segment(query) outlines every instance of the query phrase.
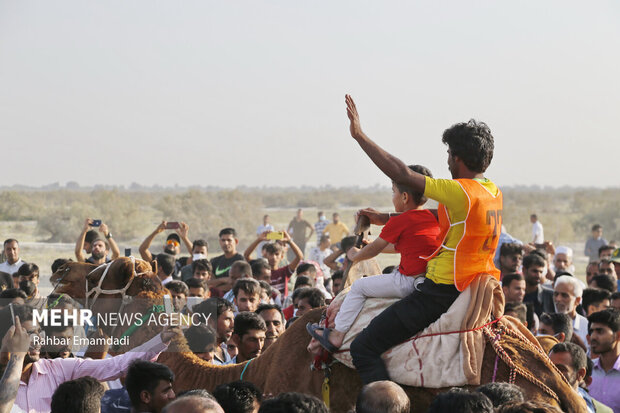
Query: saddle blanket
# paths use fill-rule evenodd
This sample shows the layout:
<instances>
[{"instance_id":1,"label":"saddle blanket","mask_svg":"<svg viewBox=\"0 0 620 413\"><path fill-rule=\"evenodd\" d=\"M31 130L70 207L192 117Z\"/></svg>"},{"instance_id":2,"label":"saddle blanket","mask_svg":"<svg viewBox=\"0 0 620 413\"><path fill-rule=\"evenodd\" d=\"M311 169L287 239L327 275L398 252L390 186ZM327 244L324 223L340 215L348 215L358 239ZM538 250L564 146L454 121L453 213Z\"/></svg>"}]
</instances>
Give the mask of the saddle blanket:
<instances>
[{"instance_id":1,"label":"saddle blanket","mask_svg":"<svg viewBox=\"0 0 620 413\"><path fill-rule=\"evenodd\" d=\"M504 308L504 300L499 281L488 274L475 279L466 290L462 292L450 308L435 322L411 339L387 351L382 356L391 379L400 384L419 387L436 388L467 385L479 385L485 342L482 331L475 329L502 315ZM354 368L349 350L352 341L373 318L398 299L369 298L345 338L341 349L347 350L334 354L334 358L351 368ZM340 294L334 301L344 299L344 294Z\"/></svg>"}]
</instances>

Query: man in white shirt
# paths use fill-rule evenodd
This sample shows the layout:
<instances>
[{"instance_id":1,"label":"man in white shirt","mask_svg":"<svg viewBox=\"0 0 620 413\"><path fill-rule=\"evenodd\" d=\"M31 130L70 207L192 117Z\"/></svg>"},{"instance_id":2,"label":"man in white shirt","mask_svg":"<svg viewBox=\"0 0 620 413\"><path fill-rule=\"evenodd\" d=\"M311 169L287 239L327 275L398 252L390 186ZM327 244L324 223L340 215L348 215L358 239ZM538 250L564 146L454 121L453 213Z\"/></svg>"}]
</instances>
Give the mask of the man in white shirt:
<instances>
[{"instance_id":1,"label":"man in white shirt","mask_svg":"<svg viewBox=\"0 0 620 413\"><path fill-rule=\"evenodd\" d=\"M582 339L583 343L587 345L587 341L586 337L588 333L588 320L584 317L576 312L577 307L581 302L583 290L580 282L575 278L569 275L565 275L557 278L554 285L553 299L556 312L567 314L573 321L573 331Z\"/></svg>"},{"instance_id":2,"label":"man in white shirt","mask_svg":"<svg viewBox=\"0 0 620 413\"><path fill-rule=\"evenodd\" d=\"M544 232L542 224L538 220L537 215L533 214L530 216L530 220L532 224L532 235L533 241L531 241L535 244L543 244L544 242Z\"/></svg>"},{"instance_id":3,"label":"man in white shirt","mask_svg":"<svg viewBox=\"0 0 620 413\"><path fill-rule=\"evenodd\" d=\"M10 274L16 273L21 265L24 263L19 256L19 245L17 240L11 238L4 241L4 254L6 258L6 262L0 263L0 271Z\"/></svg>"}]
</instances>

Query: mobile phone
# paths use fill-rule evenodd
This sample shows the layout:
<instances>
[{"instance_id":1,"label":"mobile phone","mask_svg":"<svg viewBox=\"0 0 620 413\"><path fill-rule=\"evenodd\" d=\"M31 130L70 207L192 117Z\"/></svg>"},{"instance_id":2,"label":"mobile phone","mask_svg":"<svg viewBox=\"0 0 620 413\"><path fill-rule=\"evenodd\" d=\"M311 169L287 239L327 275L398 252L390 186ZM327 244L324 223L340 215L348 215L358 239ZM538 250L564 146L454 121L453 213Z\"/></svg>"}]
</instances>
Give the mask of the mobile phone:
<instances>
[{"instance_id":1,"label":"mobile phone","mask_svg":"<svg viewBox=\"0 0 620 413\"><path fill-rule=\"evenodd\" d=\"M96 220L92 220L91 226L94 227L98 227L102 224L102 220L100 219L94 219Z\"/></svg>"},{"instance_id":2,"label":"mobile phone","mask_svg":"<svg viewBox=\"0 0 620 413\"><path fill-rule=\"evenodd\" d=\"M131 248L125 248L124 256L126 257L130 257L131 255Z\"/></svg>"},{"instance_id":3,"label":"mobile phone","mask_svg":"<svg viewBox=\"0 0 620 413\"><path fill-rule=\"evenodd\" d=\"M164 295L163 299L165 311L168 314L172 314L174 310L174 309L171 297L169 294L165 294L167 295Z\"/></svg>"},{"instance_id":4,"label":"mobile phone","mask_svg":"<svg viewBox=\"0 0 620 413\"><path fill-rule=\"evenodd\" d=\"M9 303L10 310L11 316L11 325L15 325L15 316L13 307L13 303Z\"/></svg>"},{"instance_id":5,"label":"mobile phone","mask_svg":"<svg viewBox=\"0 0 620 413\"><path fill-rule=\"evenodd\" d=\"M165 228L168 229L178 229L180 227L179 222L167 222Z\"/></svg>"},{"instance_id":6,"label":"mobile phone","mask_svg":"<svg viewBox=\"0 0 620 413\"><path fill-rule=\"evenodd\" d=\"M266 239L271 240L281 240L284 238L284 234L283 231L272 231L274 232L270 232L266 235Z\"/></svg>"}]
</instances>

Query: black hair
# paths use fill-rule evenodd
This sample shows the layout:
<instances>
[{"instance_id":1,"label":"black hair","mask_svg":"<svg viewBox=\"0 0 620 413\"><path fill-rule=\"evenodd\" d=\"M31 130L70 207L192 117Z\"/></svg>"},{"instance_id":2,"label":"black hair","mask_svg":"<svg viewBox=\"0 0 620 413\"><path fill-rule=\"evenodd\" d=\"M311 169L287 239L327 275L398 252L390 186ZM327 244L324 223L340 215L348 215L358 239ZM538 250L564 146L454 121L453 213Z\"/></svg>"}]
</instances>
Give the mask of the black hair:
<instances>
[{"instance_id":1,"label":"black hair","mask_svg":"<svg viewBox=\"0 0 620 413\"><path fill-rule=\"evenodd\" d=\"M610 300L612 295L610 291L602 289L596 288L587 288L583 290L582 297L582 308L587 312L589 306L594 305L598 305L602 302L606 300Z\"/></svg>"},{"instance_id":2,"label":"black hair","mask_svg":"<svg viewBox=\"0 0 620 413\"><path fill-rule=\"evenodd\" d=\"M270 297L271 297L273 289L269 283L267 281L263 280L260 280L258 281L260 285L262 290L266 291L267 295Z\"/></svg>"},{"instance_id":3,"label":"black hair","mask_svg":"<svg viewBox=\"0 0 620 413\"><path fill-rule=\"evenodd\" d=\"M567 271L561 270L555 273L553 282L555 285L555 281L560 277L563 276L567 276L574 277L574 275Z\"/></svg>"},{"instance_id":4,"label":"black hair","mask_svg":"<svg viewBox=\"0 0 620 413\"><path fill-rule=\"evenodd\" d=\"M86 242L92 244L95 240L99 239L99 235L96 230L90 229L92 230L87 231L85 235L84 242Z\"/></svg>"},{"instance_id":5,"label":"black hair","mask_svg":"<svg viewBox=\"0 0 620 413\"><path fill-rule=\"evenodd\" d=\"M170 276L174 272L176 261L175 257L173 255L166 253L159 253L156 257L157 264L162 270L166 276Z\"/></svg>"},{"instance_id":6,"label":"black hair","mask_svg":"<svg viewBox=\"0 0 620 413\"><path fill-rule=\"evenodd\" d=\"M184 335L187 341L188 345L190 349L193 353L202 353L208 345L216 343L216 333L214 329L204 324L200 324L196 325L193 325L184 331Z\"/></svg>"},{"instance_id":7,"label":"black hair","mask_svg":"<svg viewBox=\"0 0 620 413\"><path fill-rule=\"evenodd\" d=\"M507 256L517 254L523 254L523 245L516 242L512 242L514 243L503 243L500 248L500 256Z\"/></svg>"},{"instance_id":8,"label":"black hair","mask_svg":"<svg viewBox=\"0 0 620 413\"><path fill-rule=\"evenodd\" d=\"M446 392L438 394L429 406L428 413L443 413L447 412L470 413L493 413L493 405L491 401L485 394L478 392L472 392L459 388L453 388Z\"/></svg>"},{"instance_id":9,"label":"black hair","mask_svg":"<svg viewBox=\"0 0 620 413\"><path fill-rule=\"evenodd\" d=\"M513 281L523 281L524 279L523 275L519 273L510 273L505 275L502 279L502 286L506 287L508 288Z\"/></svg>"},{"instance_id":10,"label":"black hair","mask_svg":"<svg viewBox=\"0 0 620 413\"><path fill-rule=\"evenodd\" d=\"M328 240L329 238L330 240L330 236L327 234L322 234L320 238L319 243L323 243L323 242Z\"/></svg>"},{"instance_id":11,"label":"black hair","mask_svg":"<svg viewBox=\"0 0 620 413\"><path fill-rule=\"evenodd\" d=\"M592 278L591 282L595 282L597 287L608 291L612 293L617 291L617 280L610 274L598 274Z\"/></svg>"},{"instance_id":12,"label":"black hair","mask_svg":"<svg viewBox=\"0 0 620 413\"><path fill-rule=\"evenodd\" d=\"M56 389L53 394L51 401L51 413L99 413L101 405L101 399L104 394L105 390L102 384L97 380L90 376L85 376L80 378L63 382Z\"/></svg>"},{"instance_id":13,"label":"black hair","mask_svg":"<svg viewBox=\"0 0 620 413\"><path fill-rule=\"evenodd\" d=\"M540 317L540 323L542 323L550 326L555 334L564 333L565 337L564 342L570 342L573 336L574 332L572 324L572 320L568 314L562 313L543 313Z\"/></svg>"},{"instance_id":14,"label":"black hair","mask_svg":"<svg viewBox=\"0 0 620 413\"><path fill-rule=\"evenodd\" d=\"M588 331L591 335L592 323L598 323L603 324L610 328L614 333L618 332L620 329L620 311L610 308L591 314L588 318L589 323L588 326Z\"/></svg>"},{"instance_id":15,"label":"black hair","mask_svg":"<svg viewBox=\"0 0 620 413\"><path fill-rule=\"evenodd\" d=\"M137 409L141 403L140 393L145 390L152 394L160 381L174 382L174 374L166 365L142 360L135 360L129 367L126 377L125 384L132 406Z\"/></svg>"},{"instance_id":16,"label":"black hair","mask_svg":"<svg viewBox=\"0 0 620 413\"><path fill-rule=\"evenodd\" d=\"M616 291L617 292L612 293L610 299L610 300L619 299L620 299L620 292Z\"/></svg>"},{"instance_id":17,"label":"black hair","mask_svg":"<svg viewBox=\"0 0 620 413\"><path fill-rule=\"evenodd\" d=\"M496 408L504 404L511 402L524 402L524 394L522 389L518 386L514 384L502 382L496 382L494 383L489 383L479 386L475 391L485 394L491 401L494 408Z\"/></svg>"},{"instance_id":18,"label":"black hair","mask_svg":"<svg viewBox=\"0 0 620 413\"><path fill-rule=\"evenodd\" d=\"M57 308L55 307L66 305L70 306L74 308L80 308L80 305L71 297L67 294L63 293L64 294L53 293L55 294L51 294L47 297L46 304L47 308L50 309Z\"/></svg>"},{"instance_id":19,"label":"black hair","mask_svg":"<svg viewBox=\"0 0 620 413\"><path fill-rule=\"evenodd\" d=\"M256 259L258 260L254 260L251 264L251 268L253 277L257 277L261 275L261 273L264 269L268 269L270 270L271 268L268 262L264 259Z\"/></svg>"},{"instance_id":20,"label":"black hair","mask_svg":"<svg viewBox=\"0 0 620 413\"><path fill-rule=\"evenodd\" d=\"M275 243L271 243L265 244L264 248L266 253L272 254L276 254L281 253L283 249L281 244L280 244L276 242Z\"/></svg>"},{"instance_id":21,"label":"black hair","mask_svg":"<svg viewBox=\"0 0 620 413\"><path fill-rule=\"evenodd\" d=\"M26 294L24 291L18 288L9 288L0 292L0 307L5 306L4 302L6 301L7 303L12 301L13 299L17 298L21 298L25 300L26 300L28 296Z\"/></svg>"},{"instance_id":22,"label":"black hair","mask_svg":"<svg viewBox=\"0 0 620 413\"><path fill-rule=\"evenodd\" d=\"M202 239L196 239L198 240L194 240L192 244L192 249L194 249L196 247L206 247L208 251L208 243L206 240Z\"/></svg>"},{"instance_id":23,"label":"black hair","mask_svg":"<svg viewBox=\"0 0 620 413\"><path fill-rule=\"evenodd\" d=\"M242 291L248 295L254 295L256 294L260 296L261 291L261 287L258 281L252 278L243 278L236 281L233 287L233 294L236 298L240 289Z\"/></svg>"},{"instance_id":24,"label":"black hair","mask_svg":"<svg viewBox=\"0 0 620 413\"><path fill-rule=\"evenodd\" d=\"M205 271L205 270L211 275L213 274L212 267L212 266L208 259L201 259L199 260L193 261L191 265L192 273L192 274L196 272L197 270L201 271Z\"/></svg>"},{"instance_id":25,"label":"black hair","mask_svg":"<svg viewBox=\"0 0 620 413\"><path fill-rule=\"evenodd\" d=\"M314 396L295 392L290 392L288 393L282 393L275 397L264 401L260 406L259 413L330 413L323 402Z\"/></svg>"},{"instance_id":26,"label":"black hair","mask_svg":"<svg viewBox=\"0 0 620 413\"><path fill-rule=\"evenodd\" d=\"M494 147L494 139L488 126L484 123L472 119L467 122L458 123L445 130L442 137L442 142L448 146L453 157L459 157L468 169L474 172L483 173L489 166L493 157Z\"/></svg>"},{"instance_id":27,"label":"black hair","mask_svg":"<svg viewBox=\"0 0 620 413\"><path fill-rule=\"evenodd\" d=\"M594 224L591 229L591 231L599 231L597 230L602 229L602 226L599 224Z\"/></svg>"},{"instance_id":28,"label":"black hair","mask_svg":"<svg viewBox=\"0 0 620 413\"><path fill-rule=\"evenodd\" d=\"M523 258L523 267L524 269L528 269L534 266L539 267L544 267L546 264L545 259L539 255L533 252L527 255Z\"/></svg>"},{"instance_id":29,"label":"black hair","mask_svg":"<svg viewBox=\"0 0 620 413\"><path fill-rule=\"evenodd\" d=\"M19 268L15 276L19 277L20 276L30 276L39 277L39 268L36 264L32 263L23 263Z\"/></svg>"},{"instance_id":30,"label":"black hair","mask_svg":"<svg viewBox=\"0 0 620 413\"><path fill-rule=\"evenodd\" d=\"M603 251L609 250L613 252L615 249L613 246L609 245L604 245L600 247L599 246L598 253L599 258L600 256Z\"/></svg>"},{"instance_id":31,"label":"black hair","mask_svg":"<svg viewBox=\"0 0 620 413\"><path fill-rule=\"evenodd\" d=\"M524 401L526 402L510 403L506 404L499 407L496 411L496 413L556 413L556 412L560 413L563 411L558 408L547 403L539 401Z\"/></svg>"},{"instance_id":32,"label":"black hair","mask_svg":"<svg viewBox=\"0 0 620 413\"><path fill-rule=\"evenodd\" d=\"M52 274L56 272L60 267L68 262L72 262L74 261L70 258L68 259L62 258L59 258L55 259L51 266Z\"/></svg>"},{"instance_id":33,"label":"black hair","mask_svg":"<svg viewBox=\"0 0 620 413\"><path fill-rule=\"evenodd\" d=\"M336 279L343 279L344 272L341 270L336 270L331 276L332 281Z\"/></svg>"},{"instance_id":34,"label":"black hair","mask_svg":"<svg viewBox=\"0 0 620 413\"><path fill-rule=\"evenodd\" d=\"M14 242L18 244L19 246L19 242L15 239L11 238L5 240L3 246L6 247L6 245L11 243Z\"/></svg>"},{"instance_id":35,"label":"black hair","mask_svg":"<svg viewBox=\"0 0 620 413\"><path fill-rule=\"evenodd\" d=\"M266 325L263 319L257 314L253 312L241 312L236 316L234 320L234 324L233 333L241 337L246 334L251 330L257 330L266 331L267 329Z\"/></svg>"},{"instance_id":36,"label":"black hair","mask_svg":"<svg viewBox=\"0 0 620 413\"><path fill-rule=\"evenodd\" d=\"M298 296L298 300L307 299L309 304L312 308L317 308L321 307L325 305L325 298L323 294L319 289L315 288L303 288Z\"/></svg>"},{"instance_id":37,"label":"black hair","mask_svg":"<svg viewBox=\"0 0 620 413\"><path fill-rule=\"evenodd\" d=\"M410 195L413 199L414 203L418 206L420 206L426 203L428 199L423 192L414 191L410 186L395 182L394 183L400 193L406 193ZM424 166L418 165L408 165L409 169L422 175L428 176L432 178L433 176L430 170Z\"/></svg>"},{"instance_id":38,"label":"black hair","mask_svg":"<svg viewBox=\"0 0 620 413\"><path fill-rule=\"evenodd\" d=\"M311 263L309 263L305 262L307 263L302 263L298 265L296 269L296 273L299 274L303 273L307 271L310 271L310 273L315 273L316 275L316 267Z\"/></svg>"},{"instance_id":39,"label":"black hair","mask_svg":"<svg viewBox=\"0 0 620 413\"><path fill-rule=\"evenodd\" d=\"M183 282L178 280L174 280L169 282L168 282L165 287L169 290L176 293L180 294L184 294L187 296L189 292L189 289L186 283Z\"/></svg>"},{"instance_id":40,"label":"black hair","mask_svg":"<svg viewBox=\"0 0 620 413\"><path fill-rule=\"evenodd\" d=\"M585 351L581 347L576 344L569 342L562 343L557 343L551 348L550 353L558 353L567 352L571 355L572 365L575 372L582 368L587 368L587 357Z\"/></svg>"},{"instance_id":41,"label":"black hair","mask_svg":"<svg viewBox=\"0 0 620 413\"><path fill-rule=\"evenodd\" d=\"M203 279L191 278L185 282L188 288L188 293L190 288L202 288L206 291L210 290L209 289L208 286L207 281Z\"/></svg>"},{"instance_id":42,"label":"black hair","mask_svg":"<svg viewBox=\"0 0 620 413\"><path fill-rule=\"evenodd\" d=\"M505 305L504 313L511 312L515 312L516 318L524 324L527 322L527 307L524 303L508 302Z\"/></svg>"},{"instance_id":43,"label":"black hair","mask_svg":"<svg viewBox=\"0 0 620 413\"><path fill-rule=\"evenodd\" d=\"M276 304L263 303L258 306L258 307L255 312L257 314L260 316L260 313L264 311L276 310L280 313L282 323L286 323L286 319L281 307L280 306Z\"/></svg>"},{"instance_id":44,"label":"black hair","mask_svg":"<svg viewBox=\"0 0 620 413\"><path fill-rule=\"evenodd\" d=\"M301 275L303 276L297 276L294 286L294 291L302 287L303 286L308 286L312 287L314 285L313 284L309 277Z\"/></svg>"},{"instance_id":45,"label":"black hair","mask_svg":"<svg viewBox=\"0 0 620 413\"><path fill-rule=\"evenodd\" d=\"M218 385L213 392L214 397L226 413L253 413L255 403L261 404L262 400L262 391L250 382L238 380L233 382Z\"/></svg>"},{"instance_id":46,"label":"black hair","mask_svg":"<svg viewBox=\"0 0 620 413\"><path fill-rule=\"evenodd\" d=\"M228 228L224 228L219 232L218 237L222 237L224 235L232 235L234 239L235 238L237 237L237 234L235 229L230 227L226 227Z\"/></svg>"},{"instance_id":47,"label":"black hair","mask_svg":"<svg viewBox=\"0 0 620 413\"><path fill-rule=\"evenodd\" d=\"M223 314L226 311L233 311L233 306L231 302L223 298L219 297L211 297L193 306L192 311L195 313L201 313L205 318L210 316L214 308L216 311L216 318Z\"/></svg>"}]
</instances>

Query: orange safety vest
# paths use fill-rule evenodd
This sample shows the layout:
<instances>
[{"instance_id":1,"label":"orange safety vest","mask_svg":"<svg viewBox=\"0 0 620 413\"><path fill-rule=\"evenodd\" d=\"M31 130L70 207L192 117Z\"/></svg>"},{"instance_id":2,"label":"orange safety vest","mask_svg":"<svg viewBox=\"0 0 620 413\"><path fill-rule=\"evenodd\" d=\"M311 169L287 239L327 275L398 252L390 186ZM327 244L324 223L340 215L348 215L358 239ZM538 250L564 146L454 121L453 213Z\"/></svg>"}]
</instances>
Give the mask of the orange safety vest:
<instances>
[{"instance_id":1,"label":"orange safety vest","mask_svg":"<svg viewBox=\"0 0 620 413\"><path fill-rule=\"evenodd\" d=\"M494 197L479 181L471 179L456 179L468 198L468 209L465 221L451 223L446 207L440 203L438 207L438 215L441 232L439 236L442 240L442 244L427 260L433 258L443 249L454 250L454 285L459 291L463 291L478 275L485 273L490 274L499 280L500 272L495 266L493 260L498 243L501 230L502 220L503 197L500 190ZM450 228L464 222L463 235L455 249L448 248L444 245L445 239Z\"/></svg>"}]
</instances>

